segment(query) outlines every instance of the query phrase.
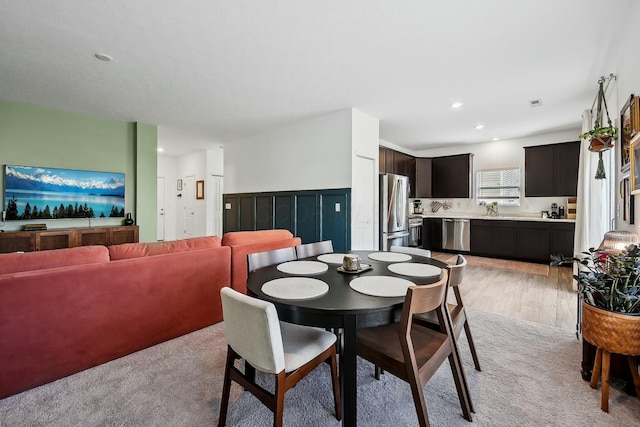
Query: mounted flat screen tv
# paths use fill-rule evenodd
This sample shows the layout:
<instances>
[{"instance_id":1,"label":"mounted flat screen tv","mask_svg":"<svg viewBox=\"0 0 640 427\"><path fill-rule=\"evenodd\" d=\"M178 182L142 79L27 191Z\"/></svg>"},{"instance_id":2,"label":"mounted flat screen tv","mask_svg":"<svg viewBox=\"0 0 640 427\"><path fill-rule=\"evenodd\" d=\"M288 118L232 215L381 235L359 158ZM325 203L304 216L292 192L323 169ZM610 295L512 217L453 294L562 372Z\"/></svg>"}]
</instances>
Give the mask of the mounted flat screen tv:
<instances>
[{"instance_id":1,"label":"mounted flat screen tv","mask_svg":"<svg viewBox=\"0 0 640 427\"><path fill-rule=\"evenodd\" d=\"M81 218L117 218L124 217L125 201L125 174L121 173L21 166L6 165L4 173L4 208L6 212L6 220L58 219Z\"/></svg>"}]
</instances>

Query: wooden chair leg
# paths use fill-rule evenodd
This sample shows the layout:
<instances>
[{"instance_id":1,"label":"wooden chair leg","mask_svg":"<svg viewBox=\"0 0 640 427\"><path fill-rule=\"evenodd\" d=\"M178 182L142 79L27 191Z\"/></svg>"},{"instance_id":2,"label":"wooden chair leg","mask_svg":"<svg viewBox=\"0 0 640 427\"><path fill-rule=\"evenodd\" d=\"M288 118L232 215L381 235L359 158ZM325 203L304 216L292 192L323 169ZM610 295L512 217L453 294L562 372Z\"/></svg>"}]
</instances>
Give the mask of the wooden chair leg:
<instances>
[{"instance_id":1,"label":"wooden chair leg","mask_svg":"<svg viewBox=\"0 0 640 427\"><path fill-rule=\"evenodd\" d=\"M227 357L225 367L222 396L220 407L220 411L218 425L219 427L223 427L226 423L226 419L230 394L231 381L230 374L230 370L234 363L235 357L230 348L228 348Z\"/></svg>"},{"instance_id":2,"label":"wooden chair leg","mask_svg":"<svg viewBox=\"0 0 640 427\"><path fill-rule=\"evenodd\" d=\"M478 357L473 340L470 328L468 322L465 322L464 326L465 332L470 349L475 368L477 371L481 371L481 369Z\"/></svg>"},{"instance_id":3,"label":"wooden chair leg","mask_svg":"<svg viewBox=\"0 0 640 427\"><path fill-rule=\"evenodd\" d=\"M415 407L420 427L428 427L430 426L426 404L424 399L423 390L417 382L416 383L417 379L409 379L409 383L411 388Z\"/></svg>"},{"instance_id":4,"label":"wooden chair leg","mask_svg":"<svg viewBox=\"0 0 640 427\"><path fill-rule=\"evenodd\" d=\"M274 413L274 420L273 427L283 427L284 398L286 390L286 375L283 369L283 371L276 375L276 381L274 397L275 402Z\"/></svg>"},{"instance_id":5,"label":"wooden chair leg","mask_svg":"<svg viewBox=\"0 0 640 427\"><path fill-rule=\"evenodd\" d=\"M597 388L598 381L600 377L602 362L602 349L597 347L596 352L592 374L590 383L590 387L593 389Z\"/></svg>"},{"instance_id":6,"label":"wooden chair leg","mask_svg":"<svg viewBox=\"0 0 640 427\"><path fill-rule=\"evenodd\" d=\"M640 375L638 372L638 364L636 358L633 356L627 356L628 362L630 368L638 399L640 400Z\"/></svg>"},{"instance_id":7,"label":"wooden chair leg","mask_svg":"<svg viewBox=\"0 0 640 427\"><path fill-rule=\"evenodd\" d=\"M338 421L342 420L342 406L341 399L337 366L337 358L335 353L331 355L331 372L332 382L334 397L334 401L336 417Z\"/></svg>"},{"instance_id":8,"label":"wooden chair leg","mask_svg":"<svg viewBox=\"0 0 640 427\"><path fill-rule=\"evenodd\" d=\"M376 365L375 364L375 369L374 376L376 380L380 380L380 375L384 373L384 370L383 369Z\"/></svg>"},{"instance_id":9,"label":"wooden chair leg","mask_svg":"<svg viewBox=\"0 0 640 427\"><path fill-rule=\"evenodd\" d=\"M466 382L464 377L464 373L458 359L453 351L448 357L450 366L456 387L464 418L471 423L472 419L471 413L474 412L468 391Z\"/></svg>"},{"instance_id":10,"label":"wooden chair leg","mask_svg":"<svg viewBox=\"0 0 640 427\"><path fill-rule=\"evenodd\" d=\"M609 412L608 404L609 402L609 384L610 362L610 352L606 350L603 350L602 357L602 388L601 405L601 409L606 412Z\"/></svg>"}]
</instances>

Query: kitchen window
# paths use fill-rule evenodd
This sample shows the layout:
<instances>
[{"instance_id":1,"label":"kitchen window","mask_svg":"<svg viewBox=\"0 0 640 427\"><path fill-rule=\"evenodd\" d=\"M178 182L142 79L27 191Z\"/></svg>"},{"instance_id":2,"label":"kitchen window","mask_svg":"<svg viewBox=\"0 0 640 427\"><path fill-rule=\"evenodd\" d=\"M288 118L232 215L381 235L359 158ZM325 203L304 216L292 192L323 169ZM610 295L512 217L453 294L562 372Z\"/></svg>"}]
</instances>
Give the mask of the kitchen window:
<instances>
[{"instance_id":1,"label":"kitchen window","mask_svg":"<svg viewBox=\"0 0 640 427\"><path fill-rule=\"evenodd\" d=\"M521 190L521 175L520 168L515 168L484 170L480 170L476 172L476 199L478 204L489 204L495 202L500 206L520 206Z\"/></svg>"}]
</instances>

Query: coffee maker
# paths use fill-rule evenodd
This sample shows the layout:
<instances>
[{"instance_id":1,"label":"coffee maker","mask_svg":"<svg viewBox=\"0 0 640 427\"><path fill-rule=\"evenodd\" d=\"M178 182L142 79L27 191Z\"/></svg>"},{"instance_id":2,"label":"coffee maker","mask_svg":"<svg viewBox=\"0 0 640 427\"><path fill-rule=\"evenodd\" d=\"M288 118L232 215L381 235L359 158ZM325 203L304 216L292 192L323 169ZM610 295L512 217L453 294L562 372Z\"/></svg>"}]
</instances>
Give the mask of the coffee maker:
<instances>
[{"instance_id":1,"label":"coffee maker","mask_svg":"<svg viewBox=\"0 0 640 427\"><path fill-rule=\"evenodd\" d=\"M421 214L425 211L424 210L422 206L422 201L418 199L417 199L413 201L413 213L416 214Z\"/></svg>"},{"instance_id":2,"label":"coffee maker","mask_svg":"<svg viewBox=\"0 0 640 427\"><path fill-rule=\"evenodd\" d=\"M554 202L554 203L551 204L551 210L550 217L556 219L560 218L558 204Z\"/></svg>"}]
</instances>

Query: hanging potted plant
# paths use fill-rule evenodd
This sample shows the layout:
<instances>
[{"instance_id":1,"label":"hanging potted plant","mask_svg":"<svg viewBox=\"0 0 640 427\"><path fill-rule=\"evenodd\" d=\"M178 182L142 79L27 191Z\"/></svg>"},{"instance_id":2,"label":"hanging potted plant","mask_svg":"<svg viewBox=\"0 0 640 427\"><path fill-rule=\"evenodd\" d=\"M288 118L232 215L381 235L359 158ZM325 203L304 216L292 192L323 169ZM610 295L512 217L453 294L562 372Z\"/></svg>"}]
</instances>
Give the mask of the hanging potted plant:
<instances>
[{"instance_id":1,"label":"hanging potted plant","mask_svg":"<svg viewBox=\"0 0 640 427\"><path fill-rule=\"evenodd\" d=\"M593 152L599 152L607 150L614 146L613 142L616 138L618 132L618 128L614 126L608 126L604 127L595 127L591 130L581 134L579 137L582 139L589 140L590 142L589 150Z\"/></svg>"},{"instance_id":2,"label":"hanging potted plant","mask_svg":"<svg viewBox=\"0 0 640 427\"><path fill-rule=\"evenodd\" d=\"M617 127L614 127L609 116L604 89L605 79L603 75L598 82L599 87L596 98L597 102L597 110L595 116L595 123L593 129L583 133L578 137L590 141L589 150L593 152L598 152L599 156L598 167L596 171L595 179L605 179L606 177L602 155L602 152L608 150L613 147L613 142L615 139L618 131ZM603 116L602 118L603 108L606 115L608 126L603 126Z\"/></svg>"},{"instance_id":3,"label":"hanging potted plant","mask_svg":"<svg viewBox=\"0 0 640 427\"><path fill-rule=\"evenodd\" d=\"M596 388L602 369L602 393L601 406L602 410L608 412L609 362L610 352L627 356L638 396L640 400L640 378L638 374L638 367L635 357L640 355L640 248L636 245L630 245L624 250L611 253L592 248L587 252L583 252L580 257L567 257L552 255L552 267L576 262L582 266L582 270L573 278L577 280L582 302L581 330L584 339L597 348L590 386Z\"/></svg>"}]
</instances>

